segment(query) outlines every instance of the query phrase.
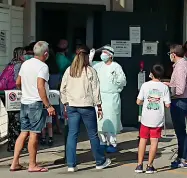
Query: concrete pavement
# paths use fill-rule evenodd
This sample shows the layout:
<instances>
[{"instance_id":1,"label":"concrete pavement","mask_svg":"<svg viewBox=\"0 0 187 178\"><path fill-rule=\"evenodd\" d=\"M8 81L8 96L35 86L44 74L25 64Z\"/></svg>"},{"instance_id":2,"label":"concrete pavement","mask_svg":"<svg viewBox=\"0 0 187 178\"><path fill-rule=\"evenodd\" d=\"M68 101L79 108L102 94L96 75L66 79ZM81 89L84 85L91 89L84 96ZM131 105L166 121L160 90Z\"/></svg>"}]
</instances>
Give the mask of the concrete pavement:
<instances>
[{"instance_id":1,"label":"concrete pavement","mask_svg":"<svg viewBox=\"0 0 187 178\"><path fill-rule=\"evenodd\" d=\"M187 175L187 171L185 170L180 169L176 170L168 170L168 168L164 166L165 164L164 160L166 159L166 156L163 156L163 158L158 160L156 160L156 166L160 165L158 172L159 170L159 172L153 175L139 174L135 174L134 171L134 167L137 166L133 163L127 164L121 164L121 165L116 162L112 164L110 168L104 170L98 171L97 171L93 168L93 164L88 164L79 166L80 170L78 172L74 173L67 173L66 171L66 167L57 167L59 168L53 167L52 166L50 172L46 173L29 173L26 171L21 172L11 173L5 168L1 168L1 175L2 177L11 178L26 178L24 177L34 178L39 176L42 178L52 178L50 177L59 178L65 177L68 178L89 178L87 177L94 178L96 177L101 178L120 178L124 177L131 178L142 178L150 176L150 177L155 178L160 178L158 177L166 178L170 177L171 178L185 178Z\"/></svg>"},{"instance_id":2,"label":"concrete pavement","mask_svg":"<svg viewBox=\"0 0 187 178\"><path fill-rule=\"evenodd\" d=\"M124 130L124 132L118 136L119 146L118 144L119 152L111 155L106 155L112 159L112 165L108 169L100 171L96 171L94 161L90 149L90 145L84 130L80 135L79 143L77 149L77 157L79 165L78 164L79 170L77 173L72 174L67 173L67 167L63 164L64 150L64 144L63 136L55 136L55 145L51 148L41 147L38 155L38 161L40 165L46 166L50 169L50 173L42 173L38 174L34 173L31 174L26 171L19 172L15 173L11 173L8 171L12 158L12 153L7 153L4 146L0 148L0 167L1 175L8 178L12 177L15 178L19 177L20 178L28 176L29 177L40 176L41 178L46 177L60 177L65 176L69 178L77 177L84 178L91 177L108 178L118 177L116 178L127 177L129 178L134 177L144 177L149 176L144 174L140 175L135 174L134 170L136 166L138 139L137 141L138 131L135 129L129 128ZM179 177L183 177L187 176L187 170L182 169L172 170L167 166L170 164L169 156L170 157L172 153L171 150L176 147L176 141L173 130L168 130L166 133L168 137L161 139L155 165L160 171L156 174L150 176L157 178L161 176L164 178L170 176L170 178ZM21 163L26 166L28 166L28 154L23 154L21 159ZM147 153L145 159L147 159Z\"/></svg>"}]
</instances>

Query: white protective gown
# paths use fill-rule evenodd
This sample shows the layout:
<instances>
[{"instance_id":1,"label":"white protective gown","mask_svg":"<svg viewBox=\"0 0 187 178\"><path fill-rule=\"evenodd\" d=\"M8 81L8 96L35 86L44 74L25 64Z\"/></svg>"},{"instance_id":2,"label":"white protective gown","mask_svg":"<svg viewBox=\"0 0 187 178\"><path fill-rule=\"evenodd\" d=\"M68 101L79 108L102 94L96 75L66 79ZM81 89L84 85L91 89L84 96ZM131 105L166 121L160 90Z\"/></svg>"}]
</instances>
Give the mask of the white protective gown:
<instances>
[{"instance_id":1,"label":"white protective gown","mask_svg":"<svg viewBox=\"0 0 187 178\"><path fill-rule=\"evenodd\" d=\"M103 117L100 121L98 118L98 131L102 133L109 133L113 135L115 135L121 131L122 130L121 117L121 103L120 94L126 84L126 77L123 71L121 66L117 63L113 61L110 65L106 65L104 62L100 62L92 66L97 72L100 83L101 98L102 100Z\"/></svg>"}]
</instances>

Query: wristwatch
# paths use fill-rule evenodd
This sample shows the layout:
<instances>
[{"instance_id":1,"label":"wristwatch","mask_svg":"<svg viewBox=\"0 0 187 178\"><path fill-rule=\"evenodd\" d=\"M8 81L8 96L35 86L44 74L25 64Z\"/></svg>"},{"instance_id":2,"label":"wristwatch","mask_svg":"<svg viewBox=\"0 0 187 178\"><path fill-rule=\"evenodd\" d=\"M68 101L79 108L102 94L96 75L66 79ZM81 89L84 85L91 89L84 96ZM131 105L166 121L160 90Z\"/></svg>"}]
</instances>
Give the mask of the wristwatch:
<instances>
[{"instance_id":1,"label":"wristwatch","mask_svg":"<svg viewBox=\"0 0 187 178\"><path fill-rule=\"evenodd\" d=\"M50 104L46 106L45 105L45 109L48 109L53 106Z\"/></svg>"},{"instance_id":2,"label":"wristwatch","mask_svg":"<svg viewBox=\"0 0 187 178\"><path fill-rule=\"evenodd\" d=\"M98 111L102 111L102 107L101 104L99 104L97 105Z\"/></svg>"}]
</instances>

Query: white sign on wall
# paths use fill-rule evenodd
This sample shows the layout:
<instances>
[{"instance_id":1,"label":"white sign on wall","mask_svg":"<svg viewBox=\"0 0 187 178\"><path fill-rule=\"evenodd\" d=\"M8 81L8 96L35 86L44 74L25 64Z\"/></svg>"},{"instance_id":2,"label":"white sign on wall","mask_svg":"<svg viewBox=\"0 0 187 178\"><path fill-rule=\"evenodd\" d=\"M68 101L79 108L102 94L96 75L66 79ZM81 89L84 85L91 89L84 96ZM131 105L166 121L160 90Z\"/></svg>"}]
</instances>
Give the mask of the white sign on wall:
<instances>
[{"instance_id":1,"label":"white sign on wall","mask_svg":"<svg viewBox=\"0 0 187 178\"><path fill-rule=\"evenodd\" d=\"M114 57L131 57L132 49L132 45L130 41L120 40L111 40L111 46L114 50Z\"/></svg>"},{"instance_id":2,"label":"white sign on wall","mask_svg":"<svg viewBox=\"0 0 187 178\"><path fill-rule=\"evenodd\" d=\"M131 27L133 26L129 27L130 42L132 43L136 43L136 44L141 42L141 27Z\"/></svg>"},{"instance_id":3,"label":"white sign on wall","mask_svg":"<svg viewBox=\"0 0 187 178\"><path fill-rule=\"evenodd\" d=\"M159 42L158 41L154 42L149 42L143 41L142 45L143 45L142 49L143 47L142 51L142 55L157 55L158 51L158 44Z\"/></svg>"},{"instance_id":4,"label":"white sign on wall","mask_svg":"<svg viewBox=\"0 0 187 178\"><path fill-rule=\"evenodd\" d=\"M18 90L8 90L6 91L5 92L5 100L6 98L5 102L6 106L5 106L7 111L19 111L21 106L21 100L22 92Z\"/></svg>"},{"instance_id":5,"label":"white sign on wall","mask_svg":"<svg viewBox=\"0 0 187 178\"><path fill-rule=\"evenodd\" d=\"M59 105L60 103L59 102L59 98L60 92L55 90L50 90L49 95L50 104L53 105Z\"/></svg>"},{"instance_id":6,"label":"white sign on wall","mask_svg":"<svg viewBox=\"0 0 187 178\"><path fill-rule=\"evenodd\" d=\"M9 90L5 91L5 98L6 110L9 111L19 111L21 107L21 100L22 92L19 90ZM50 90L49 93L49 100L51 105L59 105L60 96L58 95L60 95L59 91L54 90Z\"/></svg>"}]
</instances>

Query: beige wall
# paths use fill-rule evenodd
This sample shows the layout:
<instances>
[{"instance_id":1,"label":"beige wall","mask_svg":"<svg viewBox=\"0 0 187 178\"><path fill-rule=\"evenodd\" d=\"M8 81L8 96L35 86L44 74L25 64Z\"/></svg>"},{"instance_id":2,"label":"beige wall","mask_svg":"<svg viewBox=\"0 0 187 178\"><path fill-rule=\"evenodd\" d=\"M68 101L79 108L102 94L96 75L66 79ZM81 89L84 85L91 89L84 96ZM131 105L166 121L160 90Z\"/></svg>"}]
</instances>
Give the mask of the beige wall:
<instances>
[{"instance_id":1,"label":"beige wall","mask_svg":"<svg viewBox=\"0 0 187 178\"><path fill-rule=\"evenodd\" d=\"M24 8L23 15L24 16L23 23L24 28L23 41L24 45L28 45L26 44L30 43L31 39L30 40L31 26L31 1L33 0L27 0L26 7ZM25 0L14 0L13 3L14 1L13 5L21 7L19 6L22 6L24 4Z\"/></svg>"},{"instance_id":2,"label":"beige wall","mask_svg":"<svg viewBox=\"0 0 187 178\"><path fill-rule=\"evenodd\" d=\"M33 39L31 37L31 27L32 29L31 24L31 2L30 4L31 0L27 0L29 1L26 5L24 11L24 35L23 37L24 41L24 45L28 45Z\"/></svg>"},{"instance_id":3,"label":"beige wall","mask_svg":"<svg viewBox=\"0 0 187 178\"><path fill-rule=\"evenodd\" d=\"M23 46L23 9L19 7L11 6L3 4L0 4L0 30L5 31L6 33L6 35L5 50L1 50L0 53L0 73L4 68L5 66L9 63L12 58L14 48Z\"/></svg>"}]
</instances>

